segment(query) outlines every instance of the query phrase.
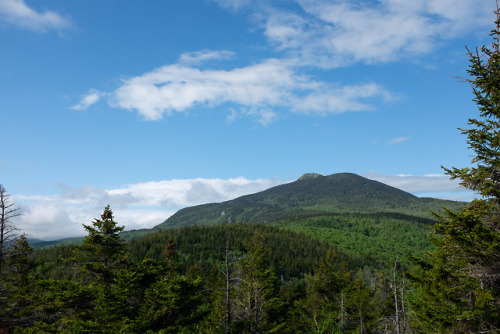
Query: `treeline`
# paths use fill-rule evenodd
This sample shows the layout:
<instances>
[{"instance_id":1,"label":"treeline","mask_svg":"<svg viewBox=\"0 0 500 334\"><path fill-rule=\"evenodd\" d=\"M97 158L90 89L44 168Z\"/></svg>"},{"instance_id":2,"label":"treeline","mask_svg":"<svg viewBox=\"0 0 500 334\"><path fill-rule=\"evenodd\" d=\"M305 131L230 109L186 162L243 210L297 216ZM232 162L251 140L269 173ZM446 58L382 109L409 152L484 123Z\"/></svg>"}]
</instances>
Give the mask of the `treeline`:
<instances>
[{"instance_id":1,"label":"treeline","mask_svg":"<svg viewBox=\"0 0 500 334\"><path fill-rule=\"evenodd\" d=\"M263 225L237 225L187 228L158 232L126 244L120 238L121 228L114 222L111 210L107 207L100 219L85 227L88 233L80 246L63 246L34 252L24 237L19 238L12 248L1 276L2 298L0 302L0 328L7 333L283 333L323 333L396 332L396 325L401 333L408 325L405 300L400 300L403 290L400 267L396 268L397 276L382 272L375 273L367 268L360 270L360 261L308 236Z\"/></svg>"}]
</instances>

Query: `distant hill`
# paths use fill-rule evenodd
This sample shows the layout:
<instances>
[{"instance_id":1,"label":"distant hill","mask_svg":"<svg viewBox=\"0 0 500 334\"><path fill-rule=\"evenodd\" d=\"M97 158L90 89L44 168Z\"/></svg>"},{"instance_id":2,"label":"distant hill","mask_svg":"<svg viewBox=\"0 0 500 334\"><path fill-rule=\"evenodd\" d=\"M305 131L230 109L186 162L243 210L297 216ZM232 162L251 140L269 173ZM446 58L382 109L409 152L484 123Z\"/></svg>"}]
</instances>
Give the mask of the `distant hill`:
<instances>
[{"instance_id":1,"label":"distant hill","mask_svg":"<svg viewBox=\"0 0 500 334\"><path fill-rule=\"evenodd\" d=\"M277 186L255 194L243 196L236 199L224 202L207 204L184 208L154 228L156 230L177 227L199 225L213 225L227 222L256 223L268 222L292 216L303 215L314 215L332 213L400 213L412 216L429 218L431 211L439 211L444 207L457 211L465 203L428 198L420 198L401 190L376 181L370 180L352 173L342 173L326 176L311 173L305 174L296 181L286 184Z\"/></svg>"},{"instance_id":2,"label":"distant hill","mask_svg":"<svg viewBox=\"0 0 500 334\"><path fill-rule=\"evenodd\" d=\"M27 240L32 247L36 249L38 249L55 246L63 245L67 245L80 244L83 239L83 237L69 237L71 238L66 238L49 241L42 240L33 238L28 238Z\"/></svg>"},{"instance_id":3,"label":"distant hill","mask_svg":"<svg viewBox=\"0 0 500 334\"><path fill-rule=\"evenodd\" d=\"M28 241L33 248L38 249L49 248L55 246L70 245L74 245L81 244L84 239L83 235L82 237L73 237L48 241L41 240L39 239L29 238ZM155 232L150 229L140 229L138 230L133 230L125 231L120 234L122 240L126 242L139 238L150 233Z\"/></svg>"}]
</instances>

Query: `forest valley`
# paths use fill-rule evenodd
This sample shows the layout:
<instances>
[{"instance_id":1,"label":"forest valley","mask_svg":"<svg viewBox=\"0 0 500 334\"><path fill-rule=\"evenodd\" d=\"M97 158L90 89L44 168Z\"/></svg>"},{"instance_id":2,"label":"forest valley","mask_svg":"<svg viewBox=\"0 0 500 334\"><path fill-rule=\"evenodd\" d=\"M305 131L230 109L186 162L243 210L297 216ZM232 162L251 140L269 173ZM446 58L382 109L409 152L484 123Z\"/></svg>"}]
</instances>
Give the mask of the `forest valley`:
<instances>
[{"instance_id":1,"label":"forest valley","mask_svg":"<svg viewBox=\"0 0 500 334\"><path fill-rule=\"evenodd\" d=\"M467 82L471 85L479 113L478 117L469 119L469 129L461 129L473 154L472 167L444 169L447 174L481 197L455 210L450 209L435 214L428 248L420 241L413 245L402 244L392 253L384 250L384 241L372 249L366 249L365 241L374 236L371 230L360 227L366 238L349 238L348 227L391 221L397 226L402 218L393 213L329 215L310 214L305 221L300 217L279 217L273 222L242 224L229 221L213 226L192 226L157 230L127 242L122 238L124 227L115 222L111 208L107 206L101 216L84 227L87 234L81 243L34 250L24 235L16 236L13 218L20 213L0 185L0 333L500 333L500 58L499 43L500 15L497 7L492 46L467 51L470 59ZM308 232L313 225L331 229L332 225L341 228L349 245L345 247L333 236L324 238Z\"/></svg>"}]
</instances>

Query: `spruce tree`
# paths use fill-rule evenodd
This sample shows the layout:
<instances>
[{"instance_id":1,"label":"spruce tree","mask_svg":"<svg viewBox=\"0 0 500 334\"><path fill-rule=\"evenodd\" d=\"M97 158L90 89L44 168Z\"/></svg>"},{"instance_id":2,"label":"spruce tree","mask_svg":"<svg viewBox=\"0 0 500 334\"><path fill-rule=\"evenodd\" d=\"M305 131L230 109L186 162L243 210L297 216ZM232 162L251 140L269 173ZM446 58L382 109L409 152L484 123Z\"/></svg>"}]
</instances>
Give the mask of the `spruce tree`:
<instances>
[{"instance_id":1,"label":"spruce tree","mask_svg":"<svg viewBox=\"0 0 500 334\"><path fill-rule=\"evenodd\" d=\"M475 191L480 197L469 204L459 212L447 211L444 215L438 216L439 222L434 228L432 239L436 247L426 260L412 258L421 270L410 275L419 288L419 295L413 299L412 308L417 316L414 327L424 332L457 333L500 333L500 53L499 49L500 17L497 5L495 29L490 33L494 40L490 48L485 46L474 51L466 50L471 62L468 71L470 78L465 80L471 85L479 113L479 117L469 119L470 128L461 130L467 137L467 143L474 153L471 167L445 169L452 179L460 179L463 187Z\"/></svg>"},{"instance_id":2,"label":"spruce tree","mask_svg":"<svg viewBox=\"0 0 500 334\"><path fill-rule=\"evenodd\" d=\"M2 293L0 300L0 328L17 327L22 327L27 326L37 319L37 314L33 311L37 304L32 295L32 291L35 284L34 278L32 275L32 270L35 264L32 257L33 249L29 244L24 233L22 235L13 242L8 253L3 280L6 288Z\"/></svg>"},{"instance_id":3,"label":"spruce tree","mask_svg":"<svg viewBox=\"0 0 500 334\"><path fill-rule=\"evenodd\" d=\"M126 313L128 306L123 297L126 295L126 290L120 290L117 281L121 269L125 268L125 244L120 235L125 226L118 226L113 217L113 213L108 205L99 219L94 219L91 225L82 225L88 233L81 245L77 247L77 260L81 263L85 273L91 275L83 282L85 286L91 288L93 295L93 306L90 312L93 321L78 319L71 330L76 331L84 330L95 332L97 326L102 333L113 333L115 328L121 327L122 314Z\"/></svg>"},{"instance_id":4,"label":"spruce tree","mask_svg":"<svg viewBox=\"0 0 500 334\"><path fill-rule=\"evenodd\" d=\"M79 259L84 264L84 268L95 275L107 285L111 283L115 269L124 261L125 244L120 235L125 226L118 226L113 217L113 213L108 205L101 216L101 219L94 219L91 225L82 225L88 234L84 239L83 244L77 248Z\"/></svg>"}]
</instances>

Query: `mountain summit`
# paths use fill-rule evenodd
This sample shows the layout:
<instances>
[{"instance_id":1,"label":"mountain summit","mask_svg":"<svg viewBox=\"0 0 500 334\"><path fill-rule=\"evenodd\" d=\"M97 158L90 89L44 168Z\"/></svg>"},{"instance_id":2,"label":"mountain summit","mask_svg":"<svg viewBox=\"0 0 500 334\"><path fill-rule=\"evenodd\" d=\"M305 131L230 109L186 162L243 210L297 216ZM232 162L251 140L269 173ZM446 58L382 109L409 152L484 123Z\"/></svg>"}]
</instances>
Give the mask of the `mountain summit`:
<instances>
[{"instance_id":1,"label":"mountain summit","mask_svg":"<svg viewBox=\"0 0 500 334\"><path fill-rule=\"evenodd\" d=\"M439 211L442 207L455 208L462 203L426 198L419 198L411 194L391 186L350 173L342 173L325 176L314 173L307 173L294 182L273 187L264 191L219 203L206 204L185 208L179 211L159 225L154 229L162 229L172 227L199 225L210 225L231 222L253 223L266 222L276 219L294 215L301 215L342 212L358 212L362 213L379 212L394 212L429 217L429 211Z\"/></svg>"},{"instance_id":2,"label":"mountain summit","mask_svg":"<svg viewBox=\"0 0 500 334\"><path fill-rule=\"evenodd\" d=\"M316 178L321 177L323 177L323 175L315 173L305 173L307 174L303 174L298 180L303 180Z\"/></svg>"}]
</instances>

